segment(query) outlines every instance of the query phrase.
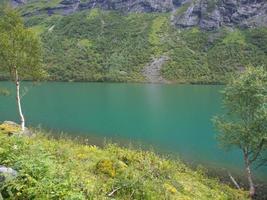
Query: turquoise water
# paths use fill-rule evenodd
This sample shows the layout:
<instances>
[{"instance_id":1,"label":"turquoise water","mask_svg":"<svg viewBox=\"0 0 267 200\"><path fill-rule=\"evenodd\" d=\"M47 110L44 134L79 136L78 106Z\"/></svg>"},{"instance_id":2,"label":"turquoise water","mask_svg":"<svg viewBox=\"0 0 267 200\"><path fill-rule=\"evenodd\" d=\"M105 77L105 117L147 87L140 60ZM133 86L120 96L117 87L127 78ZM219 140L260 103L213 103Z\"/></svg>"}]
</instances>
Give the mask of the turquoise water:
<instances>
[{"instance_id":1,"label":"turquoise water","mask_svg":"<svg viewBox=\"0 0 267 200\"><path fill-rule=\"evenodd\" d=\"M200 164L211 167L230 170L241 174L243 166L239 151L225 152L219 148L215 136L216 132L213 127L211 119L214 115L222 113L220 91L223 86L185 85L130 84L118 83L62 83L54 82L52 83L45 83L35 86L29 83L23 84L27 88L26 93L22 100L23 108L27 121L27 125L34 126L40 125L44 128L67 132L78 136L85 135L92 139L93 143L97 143L106 139L125 144L130 142L141 144L146 148L151 147L158 152L166 154L177 155L184 160L196 164ZM5 97L0 97L0 121L7 120L18 121L14 92L11 96ZM14 90L14 86L10 83L4 82L0 82L0 87L7 87ZM266 169L258 172L258 176L263 177L267 177Z\"/></svg>"}]
</instances>

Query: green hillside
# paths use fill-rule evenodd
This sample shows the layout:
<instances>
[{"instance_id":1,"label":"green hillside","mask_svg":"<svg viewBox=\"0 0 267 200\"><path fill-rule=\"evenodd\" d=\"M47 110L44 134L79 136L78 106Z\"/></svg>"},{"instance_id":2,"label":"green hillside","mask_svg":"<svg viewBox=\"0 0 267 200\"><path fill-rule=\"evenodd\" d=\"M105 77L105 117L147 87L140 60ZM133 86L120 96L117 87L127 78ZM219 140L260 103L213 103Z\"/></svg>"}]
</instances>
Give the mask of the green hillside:
<instances>
[{"instance_id":1,"label":"green hillside","mask_svg":"<svg viewBox=\"0 0 267 200\"><path fill-rule=\"evenodd\" d=\"M0 161L2 165L11 167L17 171L18 175L14 178L0 183L0 199L2 193L3 199L15 199L19 200L28 199L66 199L71 200L94 199L102 200L107 199L129 199L152 200L166 199L189 200L193 199L204 200L226 200L247 199L247 193L241 190L237 190L208 177L200 170L194 171L189 168L179 161L175 161L161 158L153 153L139 150L131 150L119 147L115 145L108 145L103 148L82 144L77 141L64 138L58 139L49 138L38 132L32 137L14 135L9 137L7 132L14 131L14 127L6 126L4 124L0 126Z\"/></svg>"},{"instance_id":2,"label":"green hillside","mask_svg":"<svg viewBox=\"0 0 267 200\"><path fill-rule=\"evenodd\" d=\"M256 66L260 65L267 66L267 28L262 28L247 30L229 30L225 29L215 32L205 32L195 28L184 30L178 29L170 25L169 14L123 14L112 11L104 11L96 9L92 10L80 12L68 16L54 15L50 17L44 15L29 17L25 20L26 24L34 29L41 35L44 47L45 64L52 80L77 81L145 81L141 71L152 59L165 55L169 56L169 60L164 65L162 69L162 73L165 78L171 81L178 82L211 83L224 81L225 74L237 70L242 70L242 68L249 65Z\"/></svg>"},{"instance_id":3,"label":"green hillside","mask_svg":"<svg viewBox=\"0 0 267 200\"><path fill-rule=\"evenodd\" d=\"M48 2L32 0L17 9L23 15L27 26L35 30L41 37L44 49L44 59L46 68L49 74L48 80L71 81L104 81L127 82L146 82L143 72L144 67L150 64L153 60L163 56L168 58L160 68L162 77L171 82L188 83L222 83L230 72L242 70L247 66L267 66L267 28L244 29L222 28L216 31L202 31L197 28L183 29L175 27L171 22L172 13L124 13L117 11L104 11L100 9L94 9L77 12L66 16L55 13L49 17L47 10L58 4L57 0ZM178 9L174 15L184 12L184 5Z\"/></svg>"}]
</instances>

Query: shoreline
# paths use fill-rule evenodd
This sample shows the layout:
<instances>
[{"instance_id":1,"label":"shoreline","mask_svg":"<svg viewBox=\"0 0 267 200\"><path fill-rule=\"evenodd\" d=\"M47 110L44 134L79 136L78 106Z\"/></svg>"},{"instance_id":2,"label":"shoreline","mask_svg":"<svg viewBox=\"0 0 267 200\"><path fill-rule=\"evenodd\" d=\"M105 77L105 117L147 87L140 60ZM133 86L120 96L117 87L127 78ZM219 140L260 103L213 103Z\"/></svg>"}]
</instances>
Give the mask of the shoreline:
<instances>
[{"instance_id":1,"label":"shoreline","mask_svg":"<svg viewBox=\"0 0 267 200\"><path fill-rule=\"evenodd\" d=\"M219 178L222 182L233 185L231 181L227 172L231 171L231 175L236 179L240 181L240 185L247 185L247 181L245 176L242 171L244 168L238 169L240 168L234 168L229 166L229 168L217 165L212 164L206 161L196 163L193 159L186 159L186 156L180 156L178 151L177 153L168 151L162 151L154 146L141 141L131 141L126 139L120 138L110 138L97 136L97 134L81 133L77 133L80 135L74 135L70 132L64 132L56 129L52 130L52 129L41 128L39 131L43 132L48 133L48 138L57 139L65 138L70 139L76 141L81 144L88 145L94 145L98 147L103 148L107 144L115 144L122 148L125 148L133 150L137 150L153 152L162 158L166 158L177 161L180 161L184 163L190 168L194 170L198 170L198 168L203 168L204 172L209 176L209 175L213 178ZM254 181L264 185L267 192L267 179L263 178L261 179L258 177L262 175L254 175ZM38 130L37 128L32 130ZM267 177L267 173L265 176Z\"/></svg>"},{"instance_id":2,"label":"shoreline","mask_svg":"<svg viewBox=\"0 0 267 200\"><path fill-rule=\"evenodd\" d=\"M76 141L81 144L90 145L94 145L100 148L104 148L108 144L114 144L121 148L125 148L130 150L137 151L142 150L140 151L150 152L154 153L162 159L169 159L174 161L178 161L183 163L189 168L194 171L198 171L203 174L212 179L218 179L220 183L228 185L235 189L236 187L231 180L228 173L231 169L227 170L226 168L222 167L218 167L212 166L207 163L194 163L183 158L179 157L178 153L176 154L166 153L157 151L150 145L146 146L145 144L138 142L129 141L123 144L117 141L113 138L109 139L105 138L102 138L102 142L97 138L99 142L95 143L96 142L90 142L90 136L83 135L75 136L70 134L72 133L63 132L57 135L58 131L50 131L51 135L47 136L55 139L65 138L70 139ZM254 181L257 188L257 194L255 200L267 200L267 178L264 183L263 179L256 178L254 177ZM236 168L235 172L231 172L231 174L238 183L242 189L248 189L248 184L245 175L241 172L237 173Z\"/></svg>"},{"instance_id":3,"label":"shoreline","mask_svg":"<svg viewBox=\"0 0 267 200\"><path fill-rule=\"evenodd\" d=\"M213 178L209 177L198 170L193 170L181 161L162 157L151 151L137 150L119 147L115 144L108 143L102 148L92 145L84 145L78 141L65 136L57 139L52 137L48 137L46 132L40 132L32 129L32 135L26 136L22 136L16 135L20 132L14 132L13 135L8 134L12 129L1 127L0 134L3 144L2 148L8 150L10 146L16 146L16 148L11 148L4 159L10 160L6 166L11 168L22 174L17 178L15 183L21 185L24 191L15 193L26 197L30 194L48 197L58 193L66 195L61 197L68 197L69 193L61 193L61 191L65 191L65 187L58 187L58 178L63 181L72 180L65 182L68 190L72 194L94 197L98 199L102 199L113 196L117 199L132 199L128 197L136 199L146 199L152 194L155 199L165 199L167 195L171 199L195 199L200 198L207 199L248 199L246 190L238 190ZM38 185L34 185L29 182L25 182L24 173L29 177L33 174ZM4 188L1 192L7 197ZM48 188L47 181L51 183ZM37 173L39 168L42 173ZM10 188L14 185L12 181ZM32 167L33 162L35 167Z\"/></svg>"},{"instance_id":4,"label":"shoreline","mask_svg":"<svg viewBox=\"0 0 267 200\"><path fill-rule=\"evenodd\" d=\"M110 83L115 84L138 84L157 85L201 85L206 86L204 85L211 86L218 86L225 85L225 83L221 82L204 83L198 82L178 82L180 81L174 82L170 81L167 83L148 82L144 81L145 82L135 81L131 81L127 82L123 81L119 82L121 81L79 81L57 80L51 80L39 81L27 80L23 80L22 83L25 82L29 83L30 82L39 84L37 83L101 83L106 84ZM0 80L0 82L11 82L13 81L7 80Z\"/></svg>"}]
</instances>

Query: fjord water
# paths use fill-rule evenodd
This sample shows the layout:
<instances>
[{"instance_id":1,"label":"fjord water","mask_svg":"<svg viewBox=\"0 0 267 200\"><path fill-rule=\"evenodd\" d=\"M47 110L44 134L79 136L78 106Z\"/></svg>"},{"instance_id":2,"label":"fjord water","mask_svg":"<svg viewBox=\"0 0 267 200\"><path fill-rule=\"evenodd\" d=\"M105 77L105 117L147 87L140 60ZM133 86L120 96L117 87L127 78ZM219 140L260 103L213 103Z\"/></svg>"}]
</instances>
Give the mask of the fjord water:
<instances>
[{"instance_id":1,"label":"fjord water","mask_svg":"<svg viewBox=\"0 0 267 200\"><path fill-rule=\"evenodd\" d=\"M243 164L238 151L223 152L219 147L215 137L216 133L211 122L211 117L222 113L220 89L224 86L200 85L171 85L149 84L101 83L69 83L51 82L49 83L42 83L33 87L31 83L24 83L22 88L26 87L26 94L23 98L23 107L27 122L27 125L34 126L40 125L44 128L59 131L63 131L78 136L85 135L95 143L106 139L125 144L130 142L141 144L145 147L152 147L155 151L166 154L177 155L184 160L213 168L217 168L230 170L241 173ZM14 92L10 96L6 97L0 96L0 121L9 120L18 121ZM0 82L0 86L10 88L12 91L14 87L11 83L6 82ZM267 177L266 169L257 173L261 177Z\"/></svg>"}]
</instances>

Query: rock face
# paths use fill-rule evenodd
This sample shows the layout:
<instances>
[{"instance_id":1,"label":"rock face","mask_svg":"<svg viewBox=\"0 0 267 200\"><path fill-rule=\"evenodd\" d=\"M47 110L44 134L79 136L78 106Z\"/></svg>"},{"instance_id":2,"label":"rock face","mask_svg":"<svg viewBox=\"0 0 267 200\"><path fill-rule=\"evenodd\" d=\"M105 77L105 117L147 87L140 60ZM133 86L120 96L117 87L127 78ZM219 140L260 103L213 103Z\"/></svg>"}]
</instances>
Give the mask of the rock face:
<instances>
[{"instance_id":1,"label":"rock face","mask_svg":"<svg viewBox=\"0 0 267 200\"><path fill-rule=\"evenodd\" d=\"M12 0L11 2L12 6L16 7L27 3L27 1L25 0Z\"/></svg>"},{"instance_id":2,"label":"rock face","mask_svg":"<svg viewBox=\"0 0 267 200\"><path fill-rule=\"evenodd\" d=\"M198 0L196 1L185 2L182 6L185 11L177 14L174 19L176 26L181 27L187 27L198 26L203 29L210 30L216 29L222 26L233 26L246 27L267 26L267 0Z\"/></svg>"},{"instance_id":3,"label":"rock face","mask_svg":"<svg viewBox=\"0 0 267 200\"><path fill-rule=\"evenodd\" d=\"M44 10L48 12L48 14L58 13L65 14L69 14L76 11L79 11L87 9L98 8L106 10L118 10L124 12L167 12L172 11L174 7L173 0L81 0L62 0L59 4L53 7L45 7L39 10L36 10L36 14L37 13ZM23 5L27 3L26 0L11 0L13 6L14 5ZM29 15L34 13L28 13L25 15ZM53 0L47 0L48 3Z\"/></svg>"},{"instance_id":4,"label":"rock face","mask_svg":"<svg viewBox=\"0 0 267 200\"><path fill-rule=\"evenodd\" d=\"M17 176L17 171L12 169L13 168L9 168L4 166L0 166L0 174L3 175L15 177Z\"/></svg>"},{"instance_id":5,"label":"rock face","mask_svg":"<svg viewBox=\"0 0 267 200\"><path fill-rule=\"evenodd\" d=\"M47 0L49 6L45 6L36 10L35 13L25 13L25 15L30 15L37 14L41 12L46 12L51 15L55 13L59 13L64 15L83 10L95 8L98 8L106 10L117 10L123 12L171 12L172 14L171 20L174 25L184 28L196 26L206 30L213 30L223 26L255 27L258 26L267 26L267 0L63 0L58 4L54 6L49 2L53 0ZM26 4L34 4L34 2L27 2L27 0L10 0L14 6L22 6Z\"/></svg>"},{"instance_id":6,"label":"rock face","mask_svg":"<svg viewBox=\"0 0 267 200\"><path fill-rule=\"evenodd\" d=\"M173 8L173 4L172 0L114 0L94 0L86 3L80 3L79 8L80 9L88 9L96 7L109 10L118 10L126 12L167 12L172 10Z\"/></svg>"}]
</instances>

